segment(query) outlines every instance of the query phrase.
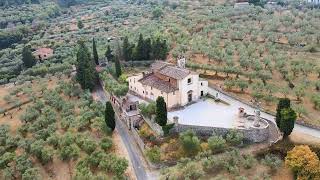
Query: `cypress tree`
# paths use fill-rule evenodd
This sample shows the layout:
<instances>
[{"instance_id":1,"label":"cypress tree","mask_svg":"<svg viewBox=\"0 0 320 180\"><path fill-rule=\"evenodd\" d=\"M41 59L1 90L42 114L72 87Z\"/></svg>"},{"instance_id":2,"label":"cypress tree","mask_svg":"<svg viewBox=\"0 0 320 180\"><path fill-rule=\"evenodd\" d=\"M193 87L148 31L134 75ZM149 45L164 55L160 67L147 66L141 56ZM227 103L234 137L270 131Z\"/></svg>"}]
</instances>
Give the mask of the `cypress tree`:
<instances>
[{"instance_id":1,"label":"cypress tree","mask_svg":"<svg viewBox=\"0 0 320 180\"><path fill-rule=\"evenodd\" d=\"M161 126L165 126L167 123L167 109L166 104L163 97L159 96L156 101L156 116L155 121Z\"/></svg>"},{"instance_id":2,"label":"cypress tree","mask_svg":"<svg viewBox=\"0 0 320 180\"><path fill-rule=\"evenodd\" d=\"M112 51L109 44L107 47L107 49L105 53L105 57L107 57L108 61L109 61L113 62L114 60L114 54L113 56Z\"/></svg>"},{"instance_id":3,"label":"cypress tree","mask_svg":"<svg viewBox=\"0 0 320 180\"><path fill-rule=\"evenodd\" d=\"M141 35L140 33L139 38L137 45L135 49L135 60L144 60L144 53L143 55L144 51L144 40L142 34Z\"/></svg>"},{"instance_id":4,"label":"cypress tree","mask_svg":"<svg viewBox=\"0 0 320 180\"><path fill-rule=\"evenodd\" d=\"M118 79L121 75L122 74L120 61L118 57L115 59L115 73L117 74L115 74Z\"/></svg>"},{"instance_id":5,"label":"cypress tree","mask_svg":"<svg viewBox=\"0 0 320 180\"><path fill-rule=\"evenodd\" d=\"M36 64L36 60L32 54L31 49L32 48L28 45L29 46L25 46L23 49L22 54L22 59L23 63L26 68L30 68Z\"/></svg>"},{"instance_id":6,"label":"cypress tree","mask_svg":"<svg viewBox=\"0 0 320 180\"><path fill-rule=\"evenodd\" d=\"M280 131L283 132L284 137L286 137L290 135L292 133L297 116L295 111L291 108L283 108L280 113L281 114L280 118L281 117L280 121L279 126Z\"/></svg>"},{"instance_id":7,"label":"cypress tree","mask_svg":"<svg viewBox=\"0 0 320 180\"><path fill-rule=\"evenodd\" d=\"M161 59L160 58L160 54L161 48L160 38L158 36L157 39L152 42L152 59L157 60Z\"/></svg>"},{"instance_id":8,"label":"cypress tree","mask_svg":"<svg viewBox=\"0 0 320 180\"><path fill-rule=\"evenodd\" d=\"M152 39L148 38L144 41L143 48L143 60L150 60L151 48L151 40Z\"/></svg>"},{"instance_id":9,"label":"cypress tree","mask_svg":"<svg viewBox=\"0 0 320 180\"><path fill-rule=\"evenodd\" d=\"M95 65L92 59L88 49L85 45L84 41L80 40L78 43L79 49L78 47L77 55L76 70L77 68L76 78L79 83L83 89L88 89L92 90L94 87L95 83L97 79L97 73L96 75Z\"/></svg>"},{"instance_id":10,"label":"cypress tree","mask_svg":"<svg viewBox=\"0 0 320 180\"><path fill-rule=\"evenodd\" d=\"M114 131L116 125L115 122L115 113L112 106L110 102L108 102L110 101L106 102L105 113L105 121L107 126L113 131Z\"/></svg>"},{"instance_id":11,"label":"cypress tree","mask_svg":"<svg viewBox=\"0 0 320 180\"><path fill-rule=\"evenodd\" d=\"M77 25L78 28L81 29L85 26L84 25L82 21L83 20L78 20Z\"/></svg>"},{"instance_id":12,"label":"cypress tree","mask_svg":"<svg viewBox=\"0 0 320 180\"><path fill-rule=\"evenodd\" d=\"M290 99L286 98L280 98L277 106L276 113L276 123L279 128L280 128L281 114L281 110L286 108L290 108L291 104L290 106L291 102L290 104Z\"/></svg>"},{"instance_id":13,"label":"cypress tree","mask_svg":"<svg viewBox=\"0 0 320 180\"><path fill-rule=\"evenodd\" d=\"M122 50L123 52L123 57L125 61L129 61L133 59L131 59L132 57L132 46L131 46L127 36L124 38Z\"/></svg>"},{"instance_id":14,"label":"cypress tree","mask_svg":"<svg viewBox=\"0 0 320 180\"><path fill-rule=\"evenodd\" d=\"M99 65L99 59L96 47L96 43L94 37L93 39L93 57L96 65Z\"/></svg>"},{"instance_id":15,"label":"cypress tree","mask_svg":"<svg viewBox=\"0 0 320 180\"><path fill-rule=\"evenodd\" d=\"M166 40L165 40L161 43L160 48L160 54L159 55L160 59L165 60L167 57L168 51L169 51Z\"/></svg>"}]
</instances>

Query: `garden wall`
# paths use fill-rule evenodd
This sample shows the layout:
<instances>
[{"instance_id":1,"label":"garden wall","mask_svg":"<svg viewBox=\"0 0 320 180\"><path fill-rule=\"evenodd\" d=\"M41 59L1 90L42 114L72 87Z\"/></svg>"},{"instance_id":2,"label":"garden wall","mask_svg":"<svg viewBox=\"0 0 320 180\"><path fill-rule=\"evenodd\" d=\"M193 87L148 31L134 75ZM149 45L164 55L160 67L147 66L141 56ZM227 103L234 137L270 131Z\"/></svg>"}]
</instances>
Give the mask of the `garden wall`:
<instances>
[{"instance_id":1,"label":"garden wall","mask_svg":"<svg viewBox=\"0 0 320 180\"><path fill-rule=\"evenodd\" d=\"M143 141L140 137L136 129L134 127L131 131L133 136L135 140L142 152L144 151L145 147L145 145Z\"/></svg>"},{"instance_id":2,"label":"garden wall","mask_svg":"<svg viewBox=\"0 0 320 180\"><path fill-rule=\"evenodd\" d=\"M153 120L150 119L144 116L142 116L145 121L154 132L159 136L163 136L164 134L164 133L161 126L155 123L154 118L153 119Z\"/></svg>"},{"instance_id":3,"label":"garden wall","mask_svg":"<svg viewBox=\"0 0 320 180\"><path fill-rule=\"evenodd\" d=\"M232 129L219 127L198 126L192 125L178 124L176 123L173 129L174 132L179 133L190 129L194 131L198 136L210 136L214 134L216 135L220 135L224 136ZM268 125L264 128L259 128L239 129L235 129L236 131L241 132L243 133L245 141L246 140L255 143L261 142L265 141L269 139L269 125Z\"/></svg>"}]
</instances>

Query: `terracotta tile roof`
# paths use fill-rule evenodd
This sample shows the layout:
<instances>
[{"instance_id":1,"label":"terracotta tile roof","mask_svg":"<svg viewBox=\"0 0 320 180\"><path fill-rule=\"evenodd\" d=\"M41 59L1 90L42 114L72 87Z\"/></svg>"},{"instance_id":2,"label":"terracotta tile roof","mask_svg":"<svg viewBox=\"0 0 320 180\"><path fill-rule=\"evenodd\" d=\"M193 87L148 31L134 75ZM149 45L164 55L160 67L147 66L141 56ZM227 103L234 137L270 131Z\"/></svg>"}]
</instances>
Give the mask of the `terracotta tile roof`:
<instances>
[{"instance_id":1,"label":"terracotta tile roof","mask_svg":"<svg viewBox=\"0 0 320 180\"><path fill-rule=\"evenodd\" d=\"M151 70L160 70L160 69L165 67L171 64L161 61L155 61L155 62L151 64Z\"/></svg>"},{"instance_id":2,"label":"terracotta tile roof","mask_svg":"<svg viewBox=\"0 0 320 180\"><path fill-rule=\"evenodd\" d=\"M173 92L177 90L178 90L178 88L174 86L169 82L161 79L152 73L147 75L138 81L141 83L141 84L149 86L164 92L168 93Z\"/></svg>"},{"instance_id":3,"label":"terracotta tile roof","mask_svg":"<svg viewBox=\"0 0 320 180\"><path fill-rule=\"evenodd\" d=\"M161 61L156 61L152 64L151 65L151 70L154 71L156 70L157 71L161 74L175 79L180 80L184 78L191 73L190 72L190 71L186 69L177 67L173 64Z\"/></svg>"},{"instance_id":4,"label":"terracotta tile roof","mask_svg":"<svg viewBox=\"0 0 320 180\"><path fill-rule=\"evenodd\" d=\"M175 79L179 80L183 79L190 74L190 71L186 69L181 68L173 66L167 66L163 68L159 71L159 73L169 77L171 77Z\"/></svg>"}]
</instances>

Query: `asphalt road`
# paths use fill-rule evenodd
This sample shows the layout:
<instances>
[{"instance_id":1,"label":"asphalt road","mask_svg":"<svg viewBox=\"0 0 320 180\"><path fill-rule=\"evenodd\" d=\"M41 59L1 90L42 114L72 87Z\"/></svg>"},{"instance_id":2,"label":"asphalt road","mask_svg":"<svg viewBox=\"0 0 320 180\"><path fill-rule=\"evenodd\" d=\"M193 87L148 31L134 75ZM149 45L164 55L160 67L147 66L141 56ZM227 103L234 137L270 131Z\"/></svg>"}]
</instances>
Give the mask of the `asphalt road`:
<instances>
[{"instance_id":1,"label":"asphalt road","mask_svg":"<svg viewBox=\"0 0 320 180\"><path fill-rule=\"evenodd\" d=\"M254 114L254 110L256 110L250 106L227 95L217 91L216 89L209 87L209 93L213 95L217 95L215 94L218 93L218 97L228 102L232 105L245 108L245 111L249 113L250 114ZM301 133L302 133L315 137L320 138L320 130L319 130L301 125L297 124L296 123L293 131L295 131ZM265 118L274 122L275 124L275 116L272 115L264 112L261 112L261 117Z\"/></svg>"},{"instance_id":2,"label":"asphalt road","mask_svg":"<svg viewBox=\"0 0 320 180\"><path fill-rule=\"evenodd\" d=\"M155 179L151 177L151 174L147 173L147 169L144 165L142 157L140 150L136 144L128 129L122 121L118 119L117 113L116 115L116 129L118 132L122 140L123 141L128 153L136 176L138 180L144 180ZM100 101L104 103L108 101L107 95L104 91L101 85L97 85L97 86L94 91L99 99Z\"/></svg>"}]
</instances>

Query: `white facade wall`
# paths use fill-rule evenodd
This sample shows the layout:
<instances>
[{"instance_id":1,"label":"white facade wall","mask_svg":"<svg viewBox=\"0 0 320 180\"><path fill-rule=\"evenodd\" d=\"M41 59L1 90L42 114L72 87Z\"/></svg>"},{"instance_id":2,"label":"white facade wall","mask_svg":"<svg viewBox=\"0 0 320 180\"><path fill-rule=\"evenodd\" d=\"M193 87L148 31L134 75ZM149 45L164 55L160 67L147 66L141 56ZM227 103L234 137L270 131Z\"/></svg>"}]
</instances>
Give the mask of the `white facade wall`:
<instances>
[{"instance_id":1,"label":"white facade wall","mask_svg":"<svg viewBox=\"0 0 320 180\"><path fill-rule=\"evenodd\" d=\"M157 97L162 96L165 100L168 108L176 107L179 106L183 106L189 103L188 94L188 92L192 91L192 101L194 101L198 100L201 96L201 92L202 90L204 97L208 92L208 82L204 80L200 80L200 79L198 74L193 74L191 73L185 78L181 80L178 80L178 90L174 92L167 93L149 86L142 85L139 81L143 76L142 74L136 75L137 76L132 76L128 78L129 86L129 90L130 90L138 94L144 98L156 101ZM191 83L188 83L188 79L191 79Z\"/></svg>"},{"instance_id":2,"label":"white facade wall","mask_svg":"<svg viewBox=\"0 0 320 180\"><path fill-rule=\"evenodd\" d=\"M195 74L189 74L187 77L182 80L181 79L178 83L179 91L181 95L180 102L181 106L183 106L189 103L188 98L188 92L191 91L192 91L192 101L199 99L200 94L198 88L199 76ZM188 83L188 79L191 79L191 83Z\"/></svg>"},{"instance_id":3,"label":"white facade wall","mask_svg":"<svg viewBox=\"0 0 320 180\"><path fill-rule=\"evenodd\" d=\"M129 90L130 90L138 94L144 98L156 101L157 97L162 96L164 99L166 103L168 108L169 108L181 105L179 103L180 96L179 91L172 92L168 93L162 91L149 86L142 85L138 80L142 78L143 77L142 73L141 75L133 76L128 78L129 86Z\"/></svg>"},{"instance_id":4,"label":"white facade wall","mask_svg":"<svg viewBox=\"0 0 320 180\"><path fill-rule=\"evenodd\" d=\"M203 92L203 96L204 96L208 94L208 81L199 79L198 85L199 89L199 96L201 96L201 90Z\"/></svg>"}]
</instances>

